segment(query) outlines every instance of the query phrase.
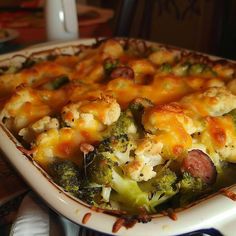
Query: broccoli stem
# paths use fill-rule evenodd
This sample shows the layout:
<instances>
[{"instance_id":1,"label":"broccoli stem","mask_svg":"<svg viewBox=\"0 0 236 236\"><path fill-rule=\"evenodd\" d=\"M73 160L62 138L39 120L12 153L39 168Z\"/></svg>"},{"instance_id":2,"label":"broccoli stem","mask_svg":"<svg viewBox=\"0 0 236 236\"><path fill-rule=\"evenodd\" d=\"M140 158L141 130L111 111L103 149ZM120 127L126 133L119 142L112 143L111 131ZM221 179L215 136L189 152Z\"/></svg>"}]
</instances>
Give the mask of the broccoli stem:
<instances>
[{"instance_id":1,"label":"broccoli stem","mask_svg":"<svg viewBox=\"0 0 236 236\"><path fill-rule=\"evenodd\" d=\"M69 82L69 78L66 76L60 76L56 78L52 81L47 82L49 83L44 84L44 86L43 87L50 90L54 90L58 89Z\"/></svg>"},{"instance_id":2,"label":"broccoli stem","mask_svg":"<svg viewBox=\"0 0 236 236\"><path fill-rule=\"evenodd\" d=\"M143 192L139 187L136 181L123 177L115 171L113 169L112 176L111 186L120 196L120 200L126 205L128 205L137 208L148 206L148 202L149 202L147 193Z\"/></svg>"}]
</instances>

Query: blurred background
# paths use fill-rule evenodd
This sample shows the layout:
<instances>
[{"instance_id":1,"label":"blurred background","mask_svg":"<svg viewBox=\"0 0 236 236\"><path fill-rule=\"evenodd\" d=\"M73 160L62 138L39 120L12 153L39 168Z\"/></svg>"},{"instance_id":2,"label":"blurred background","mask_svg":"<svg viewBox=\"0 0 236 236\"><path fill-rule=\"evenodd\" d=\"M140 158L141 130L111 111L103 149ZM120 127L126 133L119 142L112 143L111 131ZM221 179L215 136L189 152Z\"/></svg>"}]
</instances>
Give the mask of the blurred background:
<instances>
[{"instance_id":1,"label":"blurred background","mask_svg":"<svg viewBox=\"0 0 236 236\"><path fill-rule=\"evenodd\" d=\"M111 35L128 36L138 38L142 38L166 44L212 54L232 59L236 59L236 0L135 0L77 0L78 3L89 5L112 10L115 14L110 18L108 23L111 31ZM8 7L14 7L21 6L33 9L35 3L43 5L44 0L0 0L0 9L2 13ZM122 16L125 19L126 29L119 30L119 25L122 20ZM131 7L128 12L122 15L124 11L124 2L126 2L126 10ZM108 34L99 36L110 36ZM127 4L128 2L132 2L132 4Z\"/></svg>"},{"instance_id":2,"label":"blurred background","mask_svg":"<svg viewBox=\"0 0 236 236\"><path fill-rule=\"evenodd\" d=\"M236 0L145 0L137 0L137 10L136 8L133 18L130 33L130 37L138 37L142 36L142 31L147 30L146 27L150 27L150 30L146 36L147 39L158 42L199 51L209 53L228 58L236 59ZM91 4L96 4L105 7L111 7L117 12L122 1L116 0L86 0ZM142 28L140 33L140 23L145 6L145 2L149 1L152 2L151 7L144 13L148 15L150 24ZM118 20L118 14L116 14L117 18L113 20Z\"/></svg>"}]
</instances>

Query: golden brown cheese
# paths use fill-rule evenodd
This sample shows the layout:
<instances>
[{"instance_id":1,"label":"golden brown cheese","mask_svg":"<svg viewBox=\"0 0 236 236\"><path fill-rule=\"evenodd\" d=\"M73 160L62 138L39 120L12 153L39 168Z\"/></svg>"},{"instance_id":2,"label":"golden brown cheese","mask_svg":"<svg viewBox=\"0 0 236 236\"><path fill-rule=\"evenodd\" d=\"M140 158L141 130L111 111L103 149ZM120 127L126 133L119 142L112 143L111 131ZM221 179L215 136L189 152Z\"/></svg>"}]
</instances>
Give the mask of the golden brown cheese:
<instances>
[{"instance_id":1,"label":"golden brown cheese","mask_svg":"<svg viewBox=\"0 0 236 236\"><path fill-rule=\"evenodd\" d=\"M52 115L59 110L60 110L63 105L67 102L67 98L64 91L59 90L54 92L46 90L36 90L29 87L19 87L9 100L6 103L1 113L0 117L6 121L6 124L9 129L15 132L17 132L21 129L27 126L41 118L47 115Z\"/></svg>"},{"instance_id":2,"label":"golden brown cheese","mask_svg":"<svg viewBox=\"0 0 236 236\"><path fill-rule=\"evenodd\" d=\"M146 108L142 118L142 122L146 131L152 133L156 142L161 144L163 148L159 153L163 158L177 158L182 156L189 150L196 148L202 148L212 157L218 156L218 158L231 162L235 162L236 158L235 143L236 145L236 129L234 121L231 115L221 116L236 108L235 102L236 96L233 95L224 88L211 88L202 93L198 92L183 98L178 102Z\"/></svg>"},{"instance_id":3,"label":"golden brown cheese","mask_svg":"<svg viewBox=\"0 0 236 236\"><path fill-rule=\"evenodd\" d=\"M206 129L197 138L199 142L204 144L206 147L208 152L211 154L217 153L218 156L219 154L220 159L230 162L236 163L236 126L234 122L234 121L230 115L225 115L227 116L213 117L207 117L205 118L206 122Z\"/></svg>"},{"instance_id":4,"label":"golden brown cheese","mask_svg":"<svg viewBox=\"0 0 236 236\"><path fill-rule=\"evenodd\" d=\"M155 141L161 143L163 147L162 152L162 156L166 158L177 158L180 156L190 148L192 144L191 134L195 132L196 128L192 119L186 115L184 113L183 109L177 104L171 104L169 105L164 105L156 106L146 109L142 118L142 122L146 131L150 132L155 135Z\"/></svg>"},{"instance_id":5,"label":"golden brown cheese","mask_svg":"<svg viewBox=\"0 0 236 236\"><path fill-rule=\"evenodd\" d=\"M145 129L144 137L136 142L137 148L134 152L135 157L127 164L122 163L124 174L137 181L146 181L155 175L153 168L169 159L182 159L190 149L201 146L209 155L218 156L223 159L232 162L236 162L234 143L235 137L233 120L223 115L236 108L236 97L226 87L235 92L234 71L232 67L220 63L210 64L211 68L201 72L205 68L200 66L203 61L197 62L195 58L187 58L178 51L161 48L144 50L145 47L129 46L129 42L111 39L105 41L96 47L81 46L78 55L64 55L56 56L54 60L38 62L32 67L23 69L16 73L0 75L0 104L4 107L1 113L1 118L10 130L19 135L27 142L33 145L34 159L43 165L53 160L54 157L67 158L80 162L83 155L80 149L81 144L87 142L92 144L102 140L104 130L118 120L122 110L128 107L131 101L138 97L149 99L153 105L145 109L142 119L142 123ZM53 90L51 90L43 86L61 76L66 76L70 82ZM112 69L128 67L133 73L133 77L122 73L111 77ZM200 72L193 72L193 67L199 67Z\"/></svg>"},{"instance_id":6,"label":"golden brown cheese","mask_svg":"<svg viewBox=\"0 0 236 236\"><path fill-rule=\"evenodd\" d=\"M234 95L224 87L214 87L210 88L204 92L198 92L191 95L185 97L181 100L181 104L196 113L202 116L208 116L206 115L215 116L219 116L229 112L230 111L236 108L236 96Z\"/></svg>"},{"instance_id":7,"label":"golden brown cheese","mask_svg":"<svg viewBox=\"0 0 236 236\"><path fill-rule=\"evenodd\" d=\"M67 75L70 79L70 69L57 63L51 61L47 61L45 62L41 62L37 64L31 68L22 70L23 71L18 72L15 74L7 74L0 76L0 98L3 98L9 96L19 85L24 84L34 87L36 87L51 80L52 79L58 77L56 76Z\"/></svg>"}]
</instances>

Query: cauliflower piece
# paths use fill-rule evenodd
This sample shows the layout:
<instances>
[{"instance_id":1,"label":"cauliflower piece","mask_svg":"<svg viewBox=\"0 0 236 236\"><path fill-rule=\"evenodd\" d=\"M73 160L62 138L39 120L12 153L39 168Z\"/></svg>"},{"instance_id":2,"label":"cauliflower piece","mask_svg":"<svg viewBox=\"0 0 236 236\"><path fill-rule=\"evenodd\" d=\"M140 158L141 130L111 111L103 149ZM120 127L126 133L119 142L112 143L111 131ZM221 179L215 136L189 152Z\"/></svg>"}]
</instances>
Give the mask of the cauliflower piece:
<instances>
[{"instance_id":1,"label":"cauliflower piece","mask_svg":"<svg viewBox=\"0 0 236 236\"><path fill-rule=\"evenodd\" d=\"M126 147L126 150L124 151L116 150L116 148L113 152L115 156L116 157L119 164L120 165L124 164L125 163L129 162L130 158L130 152L135 149L135 145L136 145L135 143L131 141L130 143L129 141Z\"/></svg>"},{"instance_id":2,"label":"cauliflower piece","mask_svg":"<svg viewBox=\"0 0 236 236\"><path fill-rule=\"evenodd\" d=\"M234 74L234 70L233 66L231 67L228 65L223 65L223 63L219 64L216 64L213 68L214 71L218 73L217 74L221 77L226 78L232 78L232 77Z\"/></svg>"},{"instance_id":3,"label":"cauliflower piece","mask_svg":"<svg viewBox=\"0 0 236 236\"><path fill-rule=\"evenodd\" d=\"M50 129L58 129L59 127L59 123L58 119L49 117L50 116L46 116L33 123L31 126L21 129L18 134L23 137L24 140L29 143L33 141L37 135Z\"/></svg>"},{"instance_id":4,"label":"cauliflower piece","mask_svg":"<svg viewBox=\"0 0 236 236\"><path fill-rule=\"evenodd\" d=\"M190 135L201 129L200 121L190 118L184 111L177 103L172 103L163 105L150 107L145 110L142 119L142 123L144 127L147 132L151 132L155 138L156 142L159 142L163 144L162 157L168 160L171 159L175 159L181 157L186 150L192 145L192 136Z\"/></svg>"},{"instance_id":5,"label":"cauliflower piece","mask_svg":"<svg viewBox=\"0 0 236 236\"><path fill-rule=\"evenodd\" d=\"M227 136L226 142L225 146L216 150L220 156L220 159L222 159L229 162L234 163L236 163L236 143L235 138L236 138L235 136L233 140L228 134Z\"/></svg>"},{"instance_id":6,"label":"cauliflower piece","mask_svg":"<svg viewBox=\"0 0 236 236\"><path fill-rule=\"evenodd\" d=\"M148 74L149 75L154 75L155 71L155 66L149 61L141 59L137 59L139 60L131 60L129 63L130 68L131 68L134 74L134 77L135 83L139 84L143 84L147 83Z\"/></svg>"},{"instance_id":7,"label":"cauliflower piece","mask_svg":"<svg viewBox=\"0 0 236 236\"><path fill-rule=\"evenodd\" d=\"M133 70L136 75L142 74L146 74L147 76L147 74L151 75L155 73L155 67L152 63L148 61L143 59L138 59L140 60L131 60L129 63L129 65Z\"/></svg>"},{"instance_id":8,"label":"cauliflower piece","mask_svg":"<svg viewBox=\"0 0 236 236\"><path fill-rule=\"evenodd\" d=\"M209 79L205 82L204 80L204 86L205 88L216 87L224 87L225 85L224 81L221 80L223 79L217 78L211 78Z\"/></svg>"},{"instance_id":9,"label":"cauliflower piece","mask_svg":"<svg viewBox=\"0 0 236 236\"><path fill-rule=\"evenodd\" d=\"M117 121L120 115L121 110L119 105L114 98L108 96L104 96L104 97L97 99L93 101L89 101L87 100L76 103L72 103L65 106L62 110L62 117L65 123L70 127L78 127L82 125L88 127L93 127L100 130L104 129L104 126L109 125Z\"/></svg>"},{"instance_id":10,"label":"cauliflower piece","mask_svg":"<svg viewBox=\"0 0 236 236\"><path fill-rule=\"evenodd\" d=\"M55 147L59 140L59 131L56 129L51 129L46 132L40 134L36 139L34 145L35 146L34 148L33 159L38 163L43 166L47 166L50 163L54 161L56 155L55 154Z\"/></svg>"},{"instance_id":11,"label":"cauliflower piece","mask_svg":"<svg viewBox=\"0 0 236 236\"><path fill-rule=\"evenodd\" d=\"M33 159L38 163L43 166L47 167L49 163L55 160L55 157L65 159L72 159L79 164L81 164L82 154L80 159L79 153L81 153L80 148L80 144L87 139L82 134L71 128L65 127L60 129L56 129L54 128L42 133L37 136L33 145Z\"/></svg>"},{"instance_id":12,"label":"cauliflower piece","mask_svg":"<svg viewBox=\"0 0 236 236\"><path fill-rule=\"evenodd\" d=\"M124 52L124 50L121 44L116 40L110 39L112 40L108 40L102 45L101 50L103 55L103 59L108 58L119 58Z\"/></svg>"},{"instance_id":13,"label":"cauliflower piece","mask_svg":"<svg viewBox=\"0 0 236 236\"><path fill-rule=\"evenodd\" d=\"M54 128L59 128L59 123L58 119L49 117L50 116L46 116L36 122L32 125L32 130L36 132L36 133L40 133L47 130Z\"/></svg>"},{"instance_id":14,"label":"cauliflower piece","mask_svg":"<svg viewBox=\"0 0 236 236\"><path fill-rule=\"evenodd\" d=\"M208 151L212 153L217 153L220 157L221 160L224 160L230 162L236 163L236 136L235 125L234 121L231 116L227 115L228 116L214 117L207 117L206 120L207 125L205 130L200 137L200 141L206 145Z\"/></svg>"},{"instance_id":15,"label":"cauliflower piece","mask_svg":"<svg viewBox=\"0 0 236 236\"><path fill-rule=\"evenodd\" d=\"M187 96L182 99L181 98L180 104L196 113L202 116L220 116L236 108L236 96L234 95L224 87L212 87L203 92L198 92L191 95Z\"/></svg>"},{"instance_id":16,"label":"cauliflower piece","mask_svg":"<svg viewBox=\"0 0 236 236\"><path fill-rule=\"evenodd\" d=\"M3 120L9 129L13 131L18 133L19 130L29 125L29 124L50 113L50 107L42 101L39 95L36 91L30 88L26 87L19 87L15 93L9 100L5 105L0 115L0 120Z\"/></svg>"},{"instance_id":17,"label":"cauliflower piece","mask_svg":"<svg viewBox=\"0 0 236 236\"><path fill-rule=\"evenodd\" d=\"M79 108L81 104L80 102L76 103L71 103L63 107L62 112L62 118L64 122L65 122L67 126L71 127L75 127L75 121L79 119L80 117Z\"/></svg>"},{"instance_id":18,"label":"cauliflower piece","mask_svg":"<svg viewBox=\"0 0 236 236\"><path fill-rule=\"evenodd\" d=\"M174 124L177 124L183 128L190 135L196 132L198 132L202 130L202 124L197 119L193 119L190 117L191 113L191 112L183 108L177 103L169 103L171 104L167 104L151 107L146 109L142 118L142 122L144 126L145 130L150 131L154 134L158 131L168 131L174 129Z\"/></svg>"},{"instance_id":19,"label":"cauliflower piece","mask_svg":"<svg viewBox=\"0 0 236 236\"><path fill-rule=\"evenodd\" d=\"M138 156L150 159L149 162L154 158L154 163L156 166L156 162L155 158L160 158L159 154L161 153L163 146L164 145L156 140L155 141L155 136L153 135L148 134L145 138L140 141L142 142L139 142L135 151L135 154ZM160 164L159 162L158 164Z\"/></svg>"},{"instance_id":20,"label":"cauliflower piece","mask_svg":"<svg viewBox=\"0 0 236 236\"><path fill-rule=\"evenodd\" d=\"M160 155L163 145L162 143L158 142L150 135L149 135L139 142L135 151L135 156L133 159L122 166L125 175L138 182L142 181L146 181L156 176L156 172L153 169L155 166L164 163L164 159Z\"/></svg>"},{"instance_id":21,"label":"cauliflower piece","mask_svg":"<svg viewBox=\"0 0 236 236\"><path fill-rule=\"evenodd\" d=\"M157 65L160 65L164 63L171 63L175 61L179 56L180 58L180 52L172 50L160 49L156 51L149 55L149 60L153 63Z\"/></svg>"}]
</instances>

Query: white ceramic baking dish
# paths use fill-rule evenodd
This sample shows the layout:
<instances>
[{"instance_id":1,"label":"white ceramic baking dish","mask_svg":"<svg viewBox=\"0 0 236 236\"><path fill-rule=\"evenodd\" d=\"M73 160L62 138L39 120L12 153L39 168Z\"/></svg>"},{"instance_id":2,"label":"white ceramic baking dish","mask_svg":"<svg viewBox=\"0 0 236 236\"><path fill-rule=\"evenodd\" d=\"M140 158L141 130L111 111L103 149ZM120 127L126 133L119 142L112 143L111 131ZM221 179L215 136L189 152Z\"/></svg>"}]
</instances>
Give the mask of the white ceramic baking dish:
<instances>
[{"instance_id":1,"label":"white ceramic baking dish","mask_svg":"<svg viewBox=\"0 0 236 236\"><path fill-rule=\"evenodd\" d=\"M137 223L129 228L121 227L118 232L113 232L113 227L118 218L113 215L96 211L90 208L85 204L79 200L71 196L54 183L52 181L45 171L17 148L20 144L1 122L0 127L0 147L6 155L8 159L24 179L32 188L52 209L76 223L103 233L126 236L141 236L146 235L151 236L178 235L199 230L207 235L221 235L220 232L224 235L233 235L236 230L236 202L221 193L217 193L199 202L188 208L176 212L176 220L171 219L171 217L162 215L157 215L149 223ZM95 38L57 44L44 45L0 56L0 65L10 66L13 65L20 65L28 57L32 55L36 57L41 57L53 52L56 53L66 53L72 54L78 51L77 45L82 44L90 45L96 42ZM236 192L236 187L232 186L229 191ZM85 225L85 218L89 218Z\"/></svg>"}]
</instances>

